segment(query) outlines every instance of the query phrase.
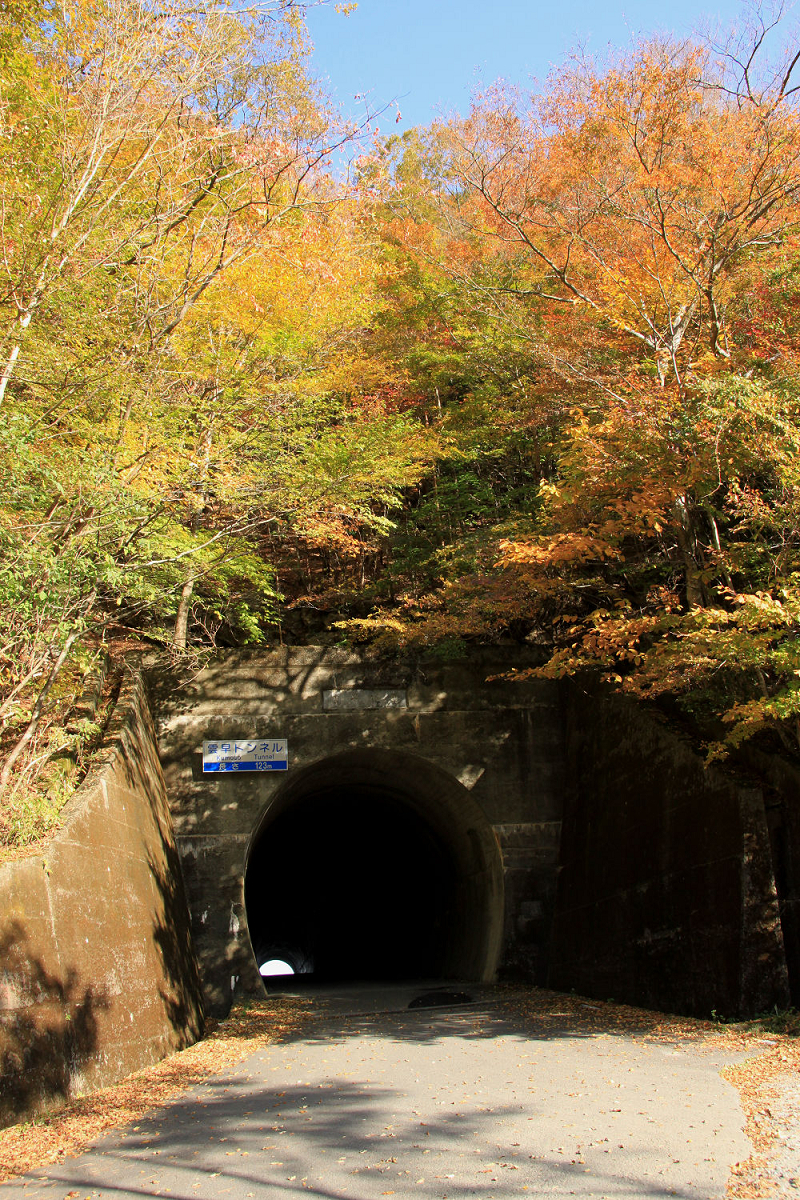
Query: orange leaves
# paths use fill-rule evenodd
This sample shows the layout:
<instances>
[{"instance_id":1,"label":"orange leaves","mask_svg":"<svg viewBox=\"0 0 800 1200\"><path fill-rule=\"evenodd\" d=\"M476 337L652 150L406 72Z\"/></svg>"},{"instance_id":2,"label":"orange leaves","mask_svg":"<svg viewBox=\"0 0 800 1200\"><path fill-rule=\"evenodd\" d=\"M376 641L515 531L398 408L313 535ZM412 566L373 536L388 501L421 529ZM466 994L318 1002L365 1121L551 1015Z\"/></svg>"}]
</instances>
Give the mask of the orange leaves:
<instances>
[{"instance_id":1,"label":"orange leaves","mask_svg":"<svg viewBox=\"0 0 800 1200\"><path fill-rule=\"evenodd\" d=\"M444 638L525 637L550 652L546 675L596 669L615 685L642 697L671 693L705 718L731 713L732 733L787 720L794 711L800 616L785 599L800 577L800 318L797 253L800 236L800 113L765 86L740 95L709 47L654 38L602 68L585 62L556 73L544 95L527 96L496 85L477 97L469 116L393 145L407 152L386 175L397 185L379 224L388 250L377 290L385 300L383 350L402 359L405 377L391 381L429 399L419 413L441 431L452 460L475 464L470 491L492 479L474 526L460 518L464 495L438 485L411 529L405 564L391 575L391 639L424 644ZM507 502L496 479L512 477L510 447L524 466L524 482ZM748 694L766 688L770 705Z\"/></svg>"},{"instance_id":2,"label":"orange leaves","mask_svg":"<svg viewBox=\"0 0 800 1200\"><path fill-rule=\"evenodd\" d=\"M533 542L519 542L504 540L499 543L500 557L496 565L500 567L511 565L536 567L557 570L566 565L575 566L606 560L622 558L619 548L590 533L572 532Z\"/></svg>"},{"instance_id":3,"label":"orange leaves","mask_svg":"<svg viewBox=\"0 0 800 1200\"><path fill-rule=\"evenodd\" d=\"M324 513L311 513L299 523L297 533L309 547L330 549L347 559L357 559L364 551L365 543L357 525L348 514L332 511Z\"/></svg>"},{"instance_id":4,"label":"orange leaves","mask_svg":"<svg viewBox=\"0 0 800 1200\"><path fill-rule=\"evenodd\" d=\"M798 223L796 197L800 176L800 140L797 117L764 101L739 106L705 84L715 67L707 50L658 40L642 44L602 74L588 64L557 74L548 94L528 98L494 89L482 97L467 120L450 126L446 134L451 170L466 199L458 201L459 217L478 234L492 237L497 256L512 247L528 259L534 289L549 299L587 307L627 337L627 353L646 351L661 383L670 378L680 383L698 361L698 346L705 345L713 358L727 359L732 351L729 315L736 274L746 268L747 255L768 255Z\"/></svg>"}]
</instances>

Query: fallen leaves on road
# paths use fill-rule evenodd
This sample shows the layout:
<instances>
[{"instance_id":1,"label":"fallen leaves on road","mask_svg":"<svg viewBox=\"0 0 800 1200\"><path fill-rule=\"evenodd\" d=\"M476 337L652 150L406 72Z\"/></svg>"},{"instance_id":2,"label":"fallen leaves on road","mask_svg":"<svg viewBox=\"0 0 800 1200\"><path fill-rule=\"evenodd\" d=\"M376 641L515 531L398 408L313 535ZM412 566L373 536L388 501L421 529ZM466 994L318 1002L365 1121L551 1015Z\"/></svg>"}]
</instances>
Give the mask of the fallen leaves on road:
<instances>
[{"instance_id":1,"label":"fallen leaves on road","mask_svg":"<svg viewBox=\"0 0 800 1200\"><path fill-rule=\"evenodd\" d=\"M780 1131L773 1118L769 1100L779 1094L782 1081L800 1078L800 1046L798 1037L769 1031L768 1037L757 1022L727 1025L705 1020L669 1015L610 1002L603 1003L541 990L533 990L526 998L507 1002L507 1007L528 1018L544 1031L558 1027L571 1032L626 1036L637 1035L646 1040L692 1047L693 1052L750 1052L748 1058L723 1070L722 1075L738 1090L745 1117L745 1132L756 1150L753 1156L732 1167L727 1193L729 1200L766 1200L774 1194L777 1182L771 1177L770 1160L779 1142Z\"/></svg>"},{"instance_id":2,"label":"fallen leaves on road","mask_svg":"<svg viewBox=\"0 0 800 1200\"><path fill-rule=\"evenodd\" d=\"M705 1020L670 1015L610 1002L603 1003L541 990L533 990L525 999L508 1002L508 1007L534 1021L543 1031L558 1026L568 1031L623 1036L637 1035L648 1041L686 1045L691 1044L693 1052L750 1052L750 1057L723 1070L722 1075L738 1090L745 1117L745 1132L756 1150L753 1156L732 1167L727 1193L729 1200L766 1200L774 1194L777 1182L771 1177L770 1160L779 1142L780 1131L773 1118L769 1100L779 1094L782 1081L800 1078L800 1041L798 1037L769 1031L767 1036L757 1022L727 1025Z\"/></svg>"},{"instance_id":3,"label":"fallen leaves on road","mask_svg":"<svg viewBox=\"0 0 800 1200\"><path fill-rule=\"evenodd\" d=\"M770 1102L779 1094L782 1083L789 1078L796 1080L800 1075L800 1046L795 1039L778 1037L774 1046L764 1047L757 1056L724 1069L723 1076L738 1089L746 1119L745 1132L755 1147L755 1154L743 1163L736 1164L732 1171L727 1194L733 1200L761 1200L772 1195L776 1186L769 1169L770 1158L780 1141L780 1130L773 1118Z\"/></svg>"},{"instance_id":4,"label":"fallen leaves on road","mask_svg":"<svg viewBox=\"0 0 800 1200\"><path fill-rule=\"evenodd\" d=\"M727 1025L537 989L515 987L497 989L498 1008L526 1024L532 1036L557 1029L586 1036L634 1037L689 1048L695 1053L750 1052L750 1058L724 1070L724 1075L739 1092L746 1119L746 1131L754 1146L755 1156L734 1167L728 1189L729 1200L762 1200L772 1194L775 1184L769 1179L769 1160L778 1136L768 1103L786 1076L800 1071L800 1045L797 1038L778 1033L765 1038L764 1031L753 1025ZM59 1113L0 1131L0 1181L82 1151L107 1130L132 1122L210 1076L230 1068L257 1049L296 1034L320 1014L319 1002L272 998L235 1009L225 1021L210 1026L205 1040L104 1090L78 1099Z\"/></svg>"},{"instance_id":5,"label":"fallen leaves on road","mask_svg":"<svg viewBox=\"0 0 800 1200\"><path fill-rule=\"evenodd\" d=\"M694 1052L738 1051L750 1048L765 1036L761 1031L754 1032L746 1025L727 1025L707 1020L663 1013L609 1001L587 1000L579 996L562 994L544 989L531 989L523 995L516 994L505 1003L505 1007L516 1015L532 1021L543 1032L558 1028L568 1032L580 1030L581 1034L632 1036L642 1037L646 1041L684 1045L691 1043Z\"/></svg>"},{"instance_id":6,"label":"fallen leaves on road","mask_svg":"<svg viewBox=\"0 0 800 1200\"><path fill-rule=\"evenodd\" d=\"M256 1050L297 1032L309 1017L308 1004L303 1000L274 998L234 1009L224 1022L208 1022L206 1037L196 1044L124 1079L120 1083L77 1099L55 1114L0 1130L0 1182L80 1152L106 1131L136 1120L181 1092L201 1082L209 1076L230 1068Z\"/></svg>"}]
</instances>

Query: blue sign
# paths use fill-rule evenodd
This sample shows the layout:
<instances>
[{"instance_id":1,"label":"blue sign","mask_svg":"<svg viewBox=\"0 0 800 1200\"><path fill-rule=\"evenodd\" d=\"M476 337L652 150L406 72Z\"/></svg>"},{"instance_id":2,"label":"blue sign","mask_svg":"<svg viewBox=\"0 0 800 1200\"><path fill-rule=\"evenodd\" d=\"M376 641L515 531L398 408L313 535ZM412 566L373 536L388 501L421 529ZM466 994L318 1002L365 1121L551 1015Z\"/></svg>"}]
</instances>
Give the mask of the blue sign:
<instances>
[{"instance_id":1,"label":"blue sign","mask_svg":"<svg viewBox=\"0 0 800 1200\"><path fill-rule=\"evenodd\" d=\"M228 739L230 740L203 741L203 772L272 771L288 769L288 745L286 739Z\"/></svg>"}]
</instances>

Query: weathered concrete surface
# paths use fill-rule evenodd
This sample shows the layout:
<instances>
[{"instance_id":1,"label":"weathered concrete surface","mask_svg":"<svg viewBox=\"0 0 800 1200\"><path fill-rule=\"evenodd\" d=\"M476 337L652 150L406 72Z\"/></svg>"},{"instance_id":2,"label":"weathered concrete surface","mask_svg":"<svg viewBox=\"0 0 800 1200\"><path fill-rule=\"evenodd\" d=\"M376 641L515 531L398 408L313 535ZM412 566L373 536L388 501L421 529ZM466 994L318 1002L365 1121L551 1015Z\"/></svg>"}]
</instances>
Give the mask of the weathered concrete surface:
<instances>
[{"instance_id":1,"label":"weathered concrete surface","mask_svg":"<svg viewBox=\"0 0 800 1200\"><path fill-rule=\"evenodd\" d=\"M224 1013L235 987L262 992L244 903L247 856L283 815L322 795L337 803L352 789L370 802L406 805L442 845L457 880L444 907L454 951L442 958L441 971L485 979L500 974L683 1012L745 1015L788 1002L786 946L798 948L798 868L789 851L798 841L794 801L800 782L790 769L761 763L768 796L750 781L708 771L684 743L636 705L568 685L487 678L519 663L518 651L485 650L456 665L368 661L351 652L298 647L261 654L226 654L179 688L170 675L158 675L163 775L142 683L133 680L118 707L107 755L65 811L65 823L45 855L0 868L0 1054L0 1120L17 1119L78 1091L108 1082L196 1038L201 1024L195 945L209 1007ZM288 737L291 763L289 775L202 776L200 747L204 737ZM378 875L391 828L375 843L366 820L358 842ZM186 874L191 930L183 884Z\"/></svg>"},{"instance_id":2,"label":"weathered concrete surface","mask_svg":"<svg viewBox=\"0 0 800 1200\"><path fill-rule=\"evenodd\" d=\"M259 991L244 899L245 864L258 838L295 795L292 783L315 771L318 791L327 772L331 790L347 755L393 755L403 799L424 815L426 802L414 783L435 767L464 790L462 833L497 845L504 892L501 949L496 962L501 978L516 978L686 1013L747 1015L789 1002L786 957L763 792L759 782L705 767L698 756L643 706L579 684L491 678L521 663L518 650L485 649L456 664L371 661L356 652L295 646L265 653L226 653L181 688L165 676L160 687L160 747L184 870L207 1006L224 1013L234 988ZM225 737L288 737L290 750L289 784L276 775L202 775L201 740ZM798 908L783 897L787 933ZM458 799L453 792L452 819L457 824ZM365 840L365 854L381 854Z\"/></svg>"},{"instance_id":3,"label":"weathered concrete surface","mask_svg":"<svg viewBox=\"0 0 800 1200\"><path fill-rule=\"evenodd\" d=\"M762 789L751 781L706 768L690 747L634 702L571 685L566 712L566 779L560 877L552 946L550 986L649 1007L707 1016L714 1010L725 1016L746 1016L790 1003L786 959Z\"/></svg>"},{"instance_id":4,"label":"weathered concrete surface","mask_svg":"<svg viewBox=\"0 0 800 1200\"><path fill-rule=\"evenodd\" d=\"M0 867L0 1062L0 1123L7 1123L56 1105L77 1092L105 1085L197 1039L202 1029L201 1006L182 881L150 713L141 682L136 676L123 689L103 756L90 777L67 804L63 824L44 854Z\"/></svg>"},{"instance_id":5,"label":"weathered concrete surface","mask_svg":"<svg viewBox=\"0 0 800 1200\"><path fill-rule=\"evenodd\" d=\"M792 1001L794 1007L800 1007L800 772L795 765L776 755L769 755L752 747L744 747L741 756L745 765L755 772L763 787L767 823L770 834L770 841Z\"/></svg>"},{"instance_id":6,"label":"weathered concrete surface","mask_svg":"<svg viewBox=\"0 0 800 1200\"><path fill-rule=\"evenodd\" d=\"M244 903L247 857L283 815L323 796L338 804L351 789L371 803L405 805L442 845L456 881L443 908L455 951L441 960L441 971L484 979L500 974L684 1012L745 1015L788 1002L785 946L779 916L797 942L797 868L771 824L797 822L789 803L798 780L781 770L766 771L768 813L761 788L717 771L705 772L696 755L641 707L569 684L488 679L518 663L518 651L485 650L456 665L369 661L352 652L299 647L257 654L226 654L179 688L173 676L158 675L163 776L142 685L134 681L117 711L116 730L106 757L68 807L65 823L44 858L32 858L0 869L3 902L0 948L1 1119L18 1118L76 1091L110 1081L198 1036L201 1018L193 934L208 1006L224 1013L235 987L262 992ZM202 775L200 746L204 737L288 737L291 767L287 775ZM365 820L357 842L378 877L391 826L376 843ZM304 835L286 852L302 858ZM191 934L181 874L188 882Z\"/></svg>"},{"instance_id":7,"label":"weathered concrete surface","mask_svg":"<svg viewBox=\"0 0 800 1200\"><path fill-rule=\"evenodd\" d=\"M478 652L459 664L366 661L354 652L294 646L264 653L227 653L177 691L172 679L153 680L159 700L160 751L188 890L193 929L208 1011L226 1012L233 986L260 992L244 903L244 872L254 836L281 806L283 789L306 770L321 771L328 762L332 787L344 754L395 754L395 776L404 800L420 808L434 804L434 785L422 783L428 768L443 772L441 793L451 787L462 791L464 804L451 803L449 832L441 821L443 838L481 841L487 880L494 872L485 862L490 839L502 868L503 905L499 970L546 982L548 942L556 883L564 768L561 698L557 685L539 681L523 683L486 679L518 663L519 653ZM272 773L244 776L202 774L201 749L203 738L287 737L290 756L289 782Z\"/></svg>"},{"instance_id":8,"label":"weathered concrete surface","mask_svg":"<svg viewBox=\"0 0 800 1200\"><path fill-rule=\"evenodd\" d=\"M457 1197L582 1196L589 1200L659 1200L672 1195L688 1200L721 1200L731 1165L751 1155L736 1094L718 1073L726 1059L693 1046L660 1045L638 1037L592 1033L591 1022L538 1032L512 1012L485 1001L461 1010L323 1017L295 1041L269 1047L248 1059L233 1073L213 1079L130 1129L107 1136L90 1152L0 1188L6 1200L41 1200L55 1194L131 1200L142 1195L271 1200L296 1194L364 1200L385 1196ZM415 993L394 987L384 998L402 1007ZM369 996L350 995L355 1007L370 1008Z\"/></svg>"}]
</instances>

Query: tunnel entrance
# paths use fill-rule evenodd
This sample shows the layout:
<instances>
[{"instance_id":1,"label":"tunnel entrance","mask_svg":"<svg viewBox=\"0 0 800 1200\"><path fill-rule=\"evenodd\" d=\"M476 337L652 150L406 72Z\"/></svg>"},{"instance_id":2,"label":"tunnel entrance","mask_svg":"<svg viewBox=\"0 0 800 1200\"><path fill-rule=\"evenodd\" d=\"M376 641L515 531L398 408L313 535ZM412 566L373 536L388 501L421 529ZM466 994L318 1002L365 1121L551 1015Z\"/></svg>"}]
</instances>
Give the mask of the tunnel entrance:
<instances>
[{"instance_id":1,"label":"tunnel entrance","mask_svg":"<svg viewBox=\"0 0 800 1200\"><path fill-rule=\"evenodd\" d=\"M502 871L498 846L490 824L467 790L450 775L417 756L378 751L365 751L333 756L310 767L284 786L265 812L252 839L245 876L245 901L250 938L260 971L271 961L282 960L297 976L313 982L454 978L492 979L501 943L503 906Z\"/></svg>"},{"instance_id":2,"label":"tunnel entrance","mask_svg":"<svg viewBox=\"0 0 800 1200\"><path fill-rule=\"evenodd\" d=\"M259 948L256 956L287 960L287 954L297 959L295 970L325 981L367 977L376 979L437 977L444 971L447 949L447 933L457 899L456 866L448 849L412 809L388 796L367 790L332 787L300 799L270 824L251 857L247 878L246 901L251 934Z\"/></svg>"}]
</instances>

